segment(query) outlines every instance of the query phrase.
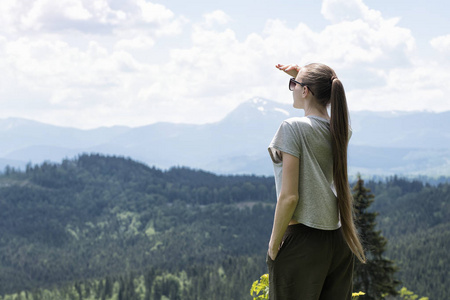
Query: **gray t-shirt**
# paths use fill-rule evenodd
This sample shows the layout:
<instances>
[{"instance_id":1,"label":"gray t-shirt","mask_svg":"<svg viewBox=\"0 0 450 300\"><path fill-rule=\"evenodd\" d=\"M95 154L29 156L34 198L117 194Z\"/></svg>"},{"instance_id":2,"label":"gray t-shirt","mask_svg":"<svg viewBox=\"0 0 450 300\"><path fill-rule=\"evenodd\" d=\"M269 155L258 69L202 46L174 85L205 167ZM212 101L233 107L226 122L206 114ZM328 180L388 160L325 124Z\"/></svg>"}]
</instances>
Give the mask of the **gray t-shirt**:
<instances>
[{"instance_id":1,"label":"gray t-shirt","mask_svg":"<svg viewBox=\"0 0 450 300\"><path fill-rule=\"evenodd\" d=\"M299 200L292 219L310 227L325 230L334 230L340 227L339 215L333 181L333 164L331 140L330 125L328 120L315 116L308 116L306 117L297 117L288 119L283 122L274 137L268 148L274 167L275 179L277 195L277 200L281 190L283 162L279 155L279 151L287 153L299 158Z\"/></svg>"}]
</instances>

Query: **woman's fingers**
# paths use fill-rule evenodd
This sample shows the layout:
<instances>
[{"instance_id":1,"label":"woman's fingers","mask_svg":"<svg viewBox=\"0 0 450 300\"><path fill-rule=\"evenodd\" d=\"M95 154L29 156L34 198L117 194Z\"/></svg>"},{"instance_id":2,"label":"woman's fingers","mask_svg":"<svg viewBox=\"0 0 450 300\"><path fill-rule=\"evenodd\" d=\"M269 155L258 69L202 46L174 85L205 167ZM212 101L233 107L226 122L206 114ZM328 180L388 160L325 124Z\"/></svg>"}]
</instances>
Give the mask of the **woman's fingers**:
<instances>
[{"instance_id":1,"label":"woman's fingers","mask_svg":"<svg viewBox=\"0 0 450 300\"><path fill-rule=\"evenodd\" d=\"M284 64L276 64L278 65L274 66L280 70L281 70L294 77L296 77L299 71L300 71L300 67L298 65L294 64L282 65Z\"/></svg>"},{"instance_id":2,"label":"woman's fingers","mask_svg":"<svg viewBox=\"0 0 450 300\"><path fill-rule=\"evenodd\" d=\"M281 70L286 70L284 69L291 68L292 66L296 66L295 65L287 64L289 65L277 64L276 67Z\"/></svg>"}]
</instances>

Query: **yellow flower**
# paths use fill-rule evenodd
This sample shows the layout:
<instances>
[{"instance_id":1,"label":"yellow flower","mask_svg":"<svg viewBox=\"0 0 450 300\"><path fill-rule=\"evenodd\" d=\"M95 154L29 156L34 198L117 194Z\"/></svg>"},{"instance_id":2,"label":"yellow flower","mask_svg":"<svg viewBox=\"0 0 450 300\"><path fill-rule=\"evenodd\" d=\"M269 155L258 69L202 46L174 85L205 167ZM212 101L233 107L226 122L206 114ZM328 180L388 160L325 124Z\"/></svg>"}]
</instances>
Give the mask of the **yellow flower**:
<instances>
[{"instance_id":1,"label":"yellow flower","mask_svg":"<svg viewBox=\"0 0 450 300\"><path fill-rule=\"evenodd\" d=\"M360 292L354 293L352 293L352 298L353 300L357 300L359 296L364 295L365 295L365 293L361 291Z\"/></svg>"},{"instance_id":2,"label":"yellow flower","mask_svg":"<svg viewBox=\"0 0 450 300\"><path fill-rule=\"evenodd\" d=\"M361 291L357 293L352 293L353 298L354 296L358 296L365 295L365 293Z\"/></svg>"}]
</instances>

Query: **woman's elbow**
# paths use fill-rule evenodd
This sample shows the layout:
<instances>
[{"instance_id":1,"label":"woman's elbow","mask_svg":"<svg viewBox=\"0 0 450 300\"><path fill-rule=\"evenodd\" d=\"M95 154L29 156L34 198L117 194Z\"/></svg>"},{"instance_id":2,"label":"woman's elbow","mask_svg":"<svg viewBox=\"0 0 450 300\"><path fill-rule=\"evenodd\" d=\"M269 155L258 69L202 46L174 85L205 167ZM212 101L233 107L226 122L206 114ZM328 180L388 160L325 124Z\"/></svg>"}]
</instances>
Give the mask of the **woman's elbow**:
<instances>
[{"instance_id":1,"label":"woman's elbow","mask_svg":"<svg viewBox=\"0 0 450 300\"><path fill-rule=\"evenodd\" d=\"M299 198L298 194L281 194L279 200L280 201L285 204L289 206L293 206L295 207L297 205Z\"/></svg>"}]
</instances>

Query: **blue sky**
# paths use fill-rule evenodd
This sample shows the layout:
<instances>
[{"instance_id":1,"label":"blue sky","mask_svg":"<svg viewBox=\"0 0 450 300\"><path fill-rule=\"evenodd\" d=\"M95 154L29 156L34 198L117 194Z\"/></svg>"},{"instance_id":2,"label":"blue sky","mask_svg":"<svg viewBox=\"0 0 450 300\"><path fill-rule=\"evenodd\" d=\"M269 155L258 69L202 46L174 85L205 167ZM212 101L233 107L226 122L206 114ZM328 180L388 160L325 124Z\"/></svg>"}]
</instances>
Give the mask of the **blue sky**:
<instances>
[{"instance_id":1,"label":"blue sky","mask_svg":"<svg viewBox=\"0 0 450 300\"><path fill-rule=\"evenodd\" d=\"M334 68L346 88L350 110L401 111L450 111L450 71L450 21L444 12L449 11L449 1L387 1L383 0L263 1L196 1L164 0L151 2L143 0L1 0L0 7L0 118L21 117L59 125L82 128L117 125L138 126L159 122L205 123L218 121L241 103L256 96L290 104L293 98L287 88L288 77L273 67L278 63L298 63L323 62Z\"/></svg>"}]
</instances>

